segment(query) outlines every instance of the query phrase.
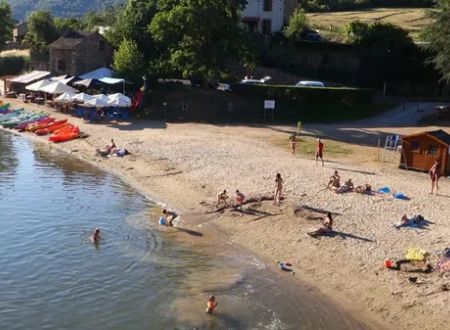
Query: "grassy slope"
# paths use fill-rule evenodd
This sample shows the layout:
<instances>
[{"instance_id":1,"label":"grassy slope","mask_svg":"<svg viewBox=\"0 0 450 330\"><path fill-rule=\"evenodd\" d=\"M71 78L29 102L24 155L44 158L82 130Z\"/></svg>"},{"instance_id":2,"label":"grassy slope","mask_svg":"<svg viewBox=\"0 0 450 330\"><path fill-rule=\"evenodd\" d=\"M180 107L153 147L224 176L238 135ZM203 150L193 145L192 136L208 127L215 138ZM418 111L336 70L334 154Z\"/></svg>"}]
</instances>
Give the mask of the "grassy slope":
<instances>
[{"instance_id":1,"label":"grassy slope","mask_svg":"<svg viewBox=\"0 0 450 330\"><path fill-rule=\"evenodd\" d=\"M375 8L365 10L337 12L315 13L306 14L313 27L320 29L322 34L326 36L329 35L331 39L338 40L342 38L340 33L345 25L350 22L355 20L359 20L363 22L372 23L378 21L395 24L409 31L412 38L419 41L419 33L425 25L429 24L430 20L425 15L427 9L419 8ZM330 34L330 25L333 25L333 30Z\"/></svg>"}]
</instances>

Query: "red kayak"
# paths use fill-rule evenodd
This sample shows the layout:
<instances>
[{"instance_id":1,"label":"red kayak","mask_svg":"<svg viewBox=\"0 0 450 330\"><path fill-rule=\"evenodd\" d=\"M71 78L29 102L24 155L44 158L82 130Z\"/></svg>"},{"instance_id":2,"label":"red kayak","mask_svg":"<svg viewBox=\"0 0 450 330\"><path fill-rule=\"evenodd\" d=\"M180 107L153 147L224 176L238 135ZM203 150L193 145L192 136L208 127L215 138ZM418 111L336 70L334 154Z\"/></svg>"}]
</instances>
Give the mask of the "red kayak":
<instances>
[{"instance_id":1,"label":"red kayak","mask_svg":"<svg viewBox=\"0 0 450 330\"><path fill-rule=\"evenodd\" d=\"M64 129L64 130L58 132L57 135L55 132L50 138L49 136L49 141L56 143L68 141L77 138L79 135L79 128L76 126L71 125L72 127L68 129Z\"/></svg>"},{"instance_id":2,"label":"red kayak","mask_svg":"<svg viewBox=\"0 0 450 330\"><path fill-rule=\"evenodd\" d=\"M33 132L39 129L47 127L48 125L52 125L55 121L55 118L52 118L50 117L45 120L39 121L26 126L25 130Z\"/></svg>"},{"instance_id":3,"label":"red kayak","mask_svg":"<svg viewBox=\"0 0 450 330\"><path fill-rule=\"evenodd\" d=\"M45 135L53 132L67 125L68 125L67 120L68 119L66 119L62 120L56 121L45 127L41 128L42 132L41 130L38 135Z\"/></svg>"}]
</instances>

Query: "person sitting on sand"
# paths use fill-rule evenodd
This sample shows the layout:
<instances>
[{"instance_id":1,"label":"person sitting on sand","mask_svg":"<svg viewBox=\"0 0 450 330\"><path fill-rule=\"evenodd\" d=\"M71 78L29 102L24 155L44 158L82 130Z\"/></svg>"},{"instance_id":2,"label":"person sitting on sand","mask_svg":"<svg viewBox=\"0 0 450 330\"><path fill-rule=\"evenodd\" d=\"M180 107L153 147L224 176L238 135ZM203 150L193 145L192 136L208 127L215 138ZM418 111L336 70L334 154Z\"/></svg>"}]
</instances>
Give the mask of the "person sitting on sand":
<instances>
[{"instance_id":1,"label":"person sitting on sand","mask_svg":"<svg viewBox=\"0 0 450 330\"><path fill-rule=\"evenodd\" d=\"M212 296L210 296L209 300L208 298L206 313L212 313L217 306L218 304L214 295Z\"/></svg>"},{"instance_id":2,"label":"person sitting on sand","mask_svg":"<svg viewBox=\"0 0 450 330\"><path fill-rule=\"evenodd\" d=\"M100 229L96 228L94 231L94 232L90 237L91 241L94 243L98 243L100 240L101 239L100 234Z\"/></svg>"},{"instance_id":3,"label":"person sitting on sand","mask_svg":"<svg viewBox=\"0 0 450 330\"><path fill-rule=\"evenodd\" d=\"M116 149L117 147L114 141L114 139L111 139L111 144L104 147L104 149L96 149L96 153L101 156L106 157L113 153Z\"/></svg>"},{"instance_id":4,"label":"person sitting on sand","mask_svg":"<svg viewBox=\"0 0 450 330\"><path fill-rule=\"evenodd\" d=\"M330 178L327 186L329 189L336 190L340 187L340 177L337 170L336 169L334 173Z\"/></svg>"},{"instance_id":5,"label":"person sitting on sand","mask_svg":"<svg viewBox=\"0 0 450 330\"><path fill-rule=\"evenodd\" d=\"M351 179L347 179L349 180L345 182L344 185L343 185L336 190L336 193L343 193L347 192L352 191L354 187L353 183Z\"/></svg>"},{"instance_id":6,"label":"person sitting on sand","mask_svg":"<svg viewBox=\"0 0 450 330\"><path fill-rule=\"evenodd\" d=\"M166 218L167 222L167 226L172 227L173 227L173 222L178 216L178 214L172 211L168 211L165 209L163 209L162 213L165 218Z\"/></svg>"},{"instance_id":7,"label":"person sitting on sand","mask_svg":"<svg viewBox=\"0 0 450 330\"><path fill-rule=\"evenodd\" d=\"M367 184L365 184L358 186L355 188L354 189L355 192L363 194L370 194L372 193L372 189L371 185L366 183Z\"/></svg>"},{"instance_id":8,"label":"person sitting on sand","mask_svg":"<svg viewBox=\"0 0 450 330\"><path fill-rule=\"evenodd\" d=\"M227 207L229 206L227 202L228 196L227 197L227 192L226 190L222 190L224 191L222 192L217 195L217 199L216 208L218 208L221 203L222 205L222 203Z\"/></svg>"},{"instance_id":9,"label":"person sitting on sand","mask_svg":"<svg viewBox=\"0 0 450 330\"><path fill-rule=\"evenodd\" d=\"M327 212L327 216L321 227L315 231L306 233L310 236L314 238L316 238L319 236L325 235L326 234L332 232L333 222L333 220L331 212Z\"/></svg>"}]
</instances>

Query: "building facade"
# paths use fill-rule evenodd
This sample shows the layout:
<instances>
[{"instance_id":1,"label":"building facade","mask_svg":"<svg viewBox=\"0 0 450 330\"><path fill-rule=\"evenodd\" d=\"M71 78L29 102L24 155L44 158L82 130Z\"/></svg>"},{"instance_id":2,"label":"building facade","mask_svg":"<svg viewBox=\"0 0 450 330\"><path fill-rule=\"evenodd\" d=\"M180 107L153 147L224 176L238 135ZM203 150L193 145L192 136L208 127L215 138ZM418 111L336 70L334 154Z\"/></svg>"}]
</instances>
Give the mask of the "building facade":
<instances>
[{"instance_id":1,"label":"building facade","mask_svg":"<svg viewBox=\"0 0 450 330\"><path fill-rule=\"evenodd\" d=\"M435 160L439 160L441 164L441 175L448 175L450 171L449 154L450 156L450 135L441 129L436 131L429 131L402 137L402 152L400 164L400 168L412 169L422 171L429 171Z\"/></svg>"},{"instance_id":2,"label":"building facade","mask_svg":"<svg viewBox=\"0 0 450 330\"><path fill-rule=\"evenodd\" d=\"M53 75L59 75L67 74L72 76L76 76L96 69L102 67L106 67L112 65L113 50L112 46L97 32L71 32L52 43L49 47L49 69Z\"/></svg>"},{"instance_id":3,"label":"building facade","mask_svg":"<svg viewBox=\"0 0 450 330\"><path fill-rule=\"evenodd\" d=\"M253 32L259 32L265 34L270 34L281 31L283 27L288 21L292 13L297 6L296 0L248 0L246 7L241 14L243 23L247 25L249 30Z\"/></svg>"},{"instance_id":4,"label":"building facade","mask_svg":"<svg viewBox=\"0 0 450 330\"><path fill-rule=\"evenodd\" d=\"M16 24L13 28L13 42L20 43L22 42L27 32L27 23L25 22L24 22Z\"/></svg>"}]
</instances>

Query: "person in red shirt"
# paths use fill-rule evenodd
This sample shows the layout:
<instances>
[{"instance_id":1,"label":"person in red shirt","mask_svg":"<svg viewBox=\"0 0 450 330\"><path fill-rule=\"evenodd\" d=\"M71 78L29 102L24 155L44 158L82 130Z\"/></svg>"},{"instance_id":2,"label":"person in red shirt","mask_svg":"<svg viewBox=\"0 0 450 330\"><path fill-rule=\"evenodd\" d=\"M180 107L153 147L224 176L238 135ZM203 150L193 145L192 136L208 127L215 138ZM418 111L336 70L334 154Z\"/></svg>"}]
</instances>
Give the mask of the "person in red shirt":
<instances>
[{"instance_id":1,"label":"person in red shirt","mask_svg":"<svg viewBox=\"0 0 450 330\"><path fill-rule=\"evenodd\" d=\"M323 156L323 152L324 144L322 143L320 138L317 139L316 152L315 158L316 162L316 166L317 164L318 158L320 158L322 162L322 166L324 166Z\"/></svg>"}]
</instances>

